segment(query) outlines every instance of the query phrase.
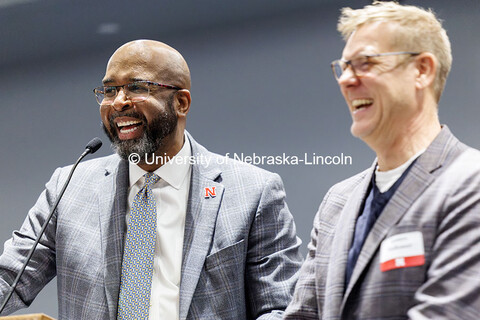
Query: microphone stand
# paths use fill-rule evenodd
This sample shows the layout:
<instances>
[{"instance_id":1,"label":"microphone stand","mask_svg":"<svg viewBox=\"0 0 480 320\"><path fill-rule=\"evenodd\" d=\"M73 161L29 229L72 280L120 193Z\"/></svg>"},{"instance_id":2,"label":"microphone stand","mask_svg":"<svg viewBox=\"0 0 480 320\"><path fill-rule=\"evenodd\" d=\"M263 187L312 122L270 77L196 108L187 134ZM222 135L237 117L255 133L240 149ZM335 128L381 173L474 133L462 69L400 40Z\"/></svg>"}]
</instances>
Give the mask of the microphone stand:
<instances>
[{"instance_id":1,"label":"microphone stand","mask_svg":"<svg viewBox=\"0 0 480 320\"><path fill-rule=\"evenodd\" d=\"M99 138L95 138L90 141L85 150L74 164L64 185L51 210L48 216L41 229L41 230L27 256L27 259L20 270L11 286L9 291L0 308L0 314L2 313L13 293L14 292L20 278L24 272L28 264L32 257L34 252L50 221L57 207L57 206L65 191L77 166L84 157L90 153L93 153L99 149L102 143Z\"/></svg>"}]
</instances>

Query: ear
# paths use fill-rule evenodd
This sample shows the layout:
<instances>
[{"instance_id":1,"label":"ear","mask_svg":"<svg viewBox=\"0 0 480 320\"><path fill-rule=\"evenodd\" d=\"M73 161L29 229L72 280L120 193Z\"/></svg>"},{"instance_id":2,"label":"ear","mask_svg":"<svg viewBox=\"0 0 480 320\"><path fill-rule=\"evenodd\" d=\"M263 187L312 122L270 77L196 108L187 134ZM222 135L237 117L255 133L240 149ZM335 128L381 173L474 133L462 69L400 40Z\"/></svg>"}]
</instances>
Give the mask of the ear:
<instances>
[{"instance_id":1,"label":"ear","mask_svg":"<svg viewBox=\"0 0 480 320\"><path fill-rule=\"evenodd\" d=\"M176 97L177 104L176 109L177 115L185 117L189 111L191 103L191 96L189 90L185 89L177 90Z\"/></svg>"},{"instance_id":2,"label":"ear","mask_svg":"<svg viewBox=\"0 0 480 320\"><path fill-rule=\"evenodd\" d=\"M438 65L438 61L433 54L428 52L425 52L415 57L416 61L416 69L417 67L416 80L415 84L418 89L424 89L428 87L432 87L433 88L437 70Z\"/></svg>"}]
</instances>

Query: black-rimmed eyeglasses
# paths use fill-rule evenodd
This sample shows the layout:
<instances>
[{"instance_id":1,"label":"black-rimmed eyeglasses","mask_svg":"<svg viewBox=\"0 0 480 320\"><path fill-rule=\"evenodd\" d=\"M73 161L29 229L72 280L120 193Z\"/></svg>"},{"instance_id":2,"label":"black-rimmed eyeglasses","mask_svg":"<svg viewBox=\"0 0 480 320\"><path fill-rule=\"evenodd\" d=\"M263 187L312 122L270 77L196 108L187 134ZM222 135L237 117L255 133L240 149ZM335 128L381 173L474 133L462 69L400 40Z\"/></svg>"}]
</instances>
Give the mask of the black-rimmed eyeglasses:
<instances>
[{"instance_id":1,"label":"black-rimmed eyeglasses","mask_svg":"<svg viewBox=\"0 0 480 320\"><path fill-rule=\"evenodd\" d=\"M369 72L371 67L372 63L370 59L372 58L385 56L398 55L409 55L413 56L421 54L418 52L413 52L404 51L400 52L392 52L364 55L358 57L350 60L339 59L332 62L331 65L336 81L342 76L343 72L347 69L349 65L352 67L352 70L356 76L360 77Z\"/></svg>"},{"instance_id":2,"label":"black-rimmed eyeglasses","mask_svg":"<svg viewBox=\"0 0 480 320\"><path fill-rule=\"evenodd\" d=\"M133 102L138 102L145 101L149 97L152 87L156 86L168 89L178 90L182 90L182 88L175 86L163 84L158 83L150 81L137 81L119 86L100 86L94 89L93 89L97 102L101 105L112 105L120 89L123 88L125 95Z\"/></svg>"}]
</instances>

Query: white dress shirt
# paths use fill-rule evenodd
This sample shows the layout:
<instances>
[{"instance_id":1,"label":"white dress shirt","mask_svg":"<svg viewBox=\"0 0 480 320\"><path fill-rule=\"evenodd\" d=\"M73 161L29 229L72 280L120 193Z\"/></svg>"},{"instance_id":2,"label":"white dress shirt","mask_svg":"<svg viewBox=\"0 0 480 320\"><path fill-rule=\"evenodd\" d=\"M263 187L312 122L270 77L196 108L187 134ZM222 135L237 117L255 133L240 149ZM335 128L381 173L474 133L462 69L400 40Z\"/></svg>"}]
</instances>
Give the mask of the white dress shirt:
<instances>
[{"instance_id":1,"label":"white dress shirt","mask_svg":"<svg viewBox=\"0 0 480 320\"><path fill-rule=\"evenodd\" d=\"M189 140L185 137L185 142L181 150L167 163L154 171L161 179L154 185L152 191L156 201L157 221L156 239L152 285L151 291L149 320L172 319L179 319L179 290L180 284L185 220L191 175L191 166L189 162L180 159L187 159L192 155ZM131 206L135 196L145 183L143 176L146 172L135 164L129 163L129 181L130 185L128 197L128 211L126 217L128 223Z\"/></svg>"}]
</instances>

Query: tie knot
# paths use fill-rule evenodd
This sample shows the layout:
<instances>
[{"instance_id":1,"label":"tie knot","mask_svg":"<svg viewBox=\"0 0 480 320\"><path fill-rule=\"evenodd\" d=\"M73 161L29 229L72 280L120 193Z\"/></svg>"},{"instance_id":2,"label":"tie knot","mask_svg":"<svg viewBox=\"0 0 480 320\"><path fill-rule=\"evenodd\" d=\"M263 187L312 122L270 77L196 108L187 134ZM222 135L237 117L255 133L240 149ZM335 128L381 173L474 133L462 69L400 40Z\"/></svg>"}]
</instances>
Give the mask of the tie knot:
<instances>
[{"instance_id":1,"label":"tie knot","mask_svg":"<svg viewBox=\"0 0 480 320\"><path fill-rule=\"evenodd\" d=\"M157 182L160 178L159 176L153 173L149 172L144 175L145 181L145 185L151 186Z\"/></svg>"}]
</instances>

